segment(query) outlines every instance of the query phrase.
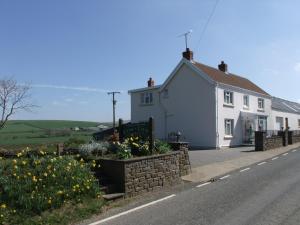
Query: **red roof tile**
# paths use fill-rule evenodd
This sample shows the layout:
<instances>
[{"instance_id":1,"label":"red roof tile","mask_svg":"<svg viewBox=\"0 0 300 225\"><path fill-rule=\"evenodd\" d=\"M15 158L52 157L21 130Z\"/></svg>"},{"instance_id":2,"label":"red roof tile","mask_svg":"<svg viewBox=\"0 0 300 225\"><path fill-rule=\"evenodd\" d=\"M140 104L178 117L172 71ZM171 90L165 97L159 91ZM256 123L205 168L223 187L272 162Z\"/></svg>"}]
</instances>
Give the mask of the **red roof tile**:
<instances>
[{"instance_id":1,"label":"red roof tile","mask_svg":"<svg viewBox=\"0 0 300 225\"><path fill-rule=\"evenodd\" d=\"M240 76L234 75L236 74L226 73L221 71L215 68L196 62L193 62L193 66L194 65L205 73L215 81L219 83L227 84L230 85L245 89L256 92L261 94L270 96L269 94L249 80Z\"/></svg>"}]
</instances>

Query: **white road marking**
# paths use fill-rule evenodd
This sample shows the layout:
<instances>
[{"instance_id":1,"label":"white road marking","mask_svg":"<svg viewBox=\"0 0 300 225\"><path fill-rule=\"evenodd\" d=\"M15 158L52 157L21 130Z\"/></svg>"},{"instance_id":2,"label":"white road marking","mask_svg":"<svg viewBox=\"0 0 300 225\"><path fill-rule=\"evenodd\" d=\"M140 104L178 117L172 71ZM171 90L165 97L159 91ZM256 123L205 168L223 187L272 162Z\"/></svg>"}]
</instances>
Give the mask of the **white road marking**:
<instances>
[{"instance_id":1,"label":"white road marking","mask_svg":"<svg viewBox=\"0 0 300 225\"><path fill-rule=\"evenodd\" d=\"M93 223L88 224L91 225L96 225L101 224L103 223L111 220L122 216L130 213L141 209L155 204L171 198L177 196L174 194L168 196L152 202L145 204L129 210L123 212L107 218L97 221Z\"/></svg>"},{"instance_id":2,"label":"white road marking","mask_svg":"<svg viewBox=\"0 0 300 225\"><path fill-rule=\"evenodd\" d=\"M280 157L276 157L272 158L272 160L275 160L279 158Z\"/></svg>"},{"instance_id":3,"label":"white road marking","mask_svg":"<svg viewBox=\"0 0 300 225\"><path fill-rule=\"evenodd\" d=\"M225 179L231 176L229 175L227 175L222 177L219 179L221 180Z\"/></svg>"},{"instance_id":4,"label":"white road marking","mask_svg":"<svg viewBox=\"0 0 300 225\"><path fill-rule=\"evenodd\" d=\"M256 164L259 166L265 164L267 162L262 162L260 163Z\"/></svg>"},{"instance_id":5,"label":"white road marking","mask_svg":"<svg viewBox=\"0 0 300 225\"><path fill-rule=\"evenodd\" d=\"M290 153L284 153L283 156L285 156L289 154Z\"/></svg>"},{"instance_id":6,"label":"white road marking","mask_svg":"<svg viewBox=\"0 0 300 225\"><path fill-rule=\"evenodd\" d=\"M239 171L242 172L249 170L251 169L249 167L241 170Z\"/></svg>"},{"instance_id":7,"label":"white road marking","mask_svg":"<svg viewBox=\"0 0 300 225\"><path fill-rule=\"evenodd\" d=\"M292 151L292 152L296 152L298 150L295 149L293 150Z\"/></svg>"},{"instance_id":8,"label":"white road marking","mask_svg":"<svg viewBox=\"0 0 300 225\"><path fill-rule=\"evenodd\" d=\"M208 182L201 184L195 187L200 187L205 186L209 184L211 184L211 182Z\"/></svg>"}]
</instances>

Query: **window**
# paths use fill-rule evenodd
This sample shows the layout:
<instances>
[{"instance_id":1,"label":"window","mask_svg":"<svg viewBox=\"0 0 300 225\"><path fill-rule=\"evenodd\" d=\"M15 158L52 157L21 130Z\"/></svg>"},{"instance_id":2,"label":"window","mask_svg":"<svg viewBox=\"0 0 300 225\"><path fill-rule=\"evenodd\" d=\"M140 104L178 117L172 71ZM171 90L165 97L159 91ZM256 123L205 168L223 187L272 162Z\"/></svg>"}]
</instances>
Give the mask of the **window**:
<instances>
[{"instance_id":1,"label":"window","mask_svg":"<svg viewBox=\"0 0 300 225\"><path fill-rule=\"evenodd\" d=\"M169 96L168 88L167 90L166 88L163 92L163 96L164 98L168 98Z\"/></svg>"},{"instance_id":2,"label":"window","mask_svg":"<svg viewBox=\"0 0 300 225\"><path fill-rule=\"evenodd\" d=\"M249 96L248 95L244 95L243 98L243 106L247 108L249 108Z\"/></svg>"},{"instance_id":3,"label":"window","mask_svg":"<svg viewBox=\"0 0 300 225\"><path fill-rule=\"evenodd\" d=\"M298 119L298 126L300 129L300 119Z\"/></svg>"},{"instance_id":4,"label":"window","mask_svg":"<svg viewBox=\"0 0 300 225\"><path fill-rule=\"evenodd\" d=\"M234 120L232 119L225 119L225 136L233 136L233 128Z\"/></svg>"},{"instance_id":5,"label":"window","mask_svg":"<svg viewBox=\"0 0 300 225\"><path fill-rule=\"evenodd\" d=\"M146 93L142 93L141 96L141 104L147 105L148 104L152 104L153 102L153 93L151 92L144 92Z\"/></svg>"},{"instance_id":6,"label":"window","mask_svg":"<svg viewBox=\"0 0 300 225\"><path fill-rule=\"evenodd\" d=\"M224 91L224 100L225 104L233 105L233 92L228 91Z\"/></svg>"},{"instance_id":7,"label":"window","mask_svg":"<svg viewBox=\"0 0 300 225\"><path fill-rule=\"evenodd\" d=\"M258 98L258 109L263 110L264 108L264 99L260 98Z\"/></svg>"}]
</instances>

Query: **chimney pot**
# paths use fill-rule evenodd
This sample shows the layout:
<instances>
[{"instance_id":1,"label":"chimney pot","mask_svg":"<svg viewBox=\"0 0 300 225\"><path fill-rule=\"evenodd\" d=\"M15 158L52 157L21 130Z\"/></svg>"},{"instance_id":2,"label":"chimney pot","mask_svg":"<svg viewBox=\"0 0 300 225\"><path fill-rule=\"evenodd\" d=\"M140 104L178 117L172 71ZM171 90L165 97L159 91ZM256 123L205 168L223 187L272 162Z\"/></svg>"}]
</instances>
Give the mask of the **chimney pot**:
<instances>
[{"instance_id":1,"label":"chimney pot","mask_svg":"<svg viewBox=\"0 0 300 225\"><path fill-rule=\"evenodd\" d=\"M193 51L189 51L191 50L188 48L186 48L186 51L182 53L182 56L188 60L190 61L193 60Z\"/></svg>"},{"instance_id":2,"label":"chimney pot","mask_svg":"<svg viewBox=\"0 0 300 225\"><path fill-rule=\"evenodd\" d=\"M218 69L223 72L227 73L228 69L228 67L226 63L223 62L225 61L221 61L221 64L218 65Z\"/></svg>"},{"instance_id":3,"label":"chimney pot","mask_svg":"<svg viewBox=\"0 0 300 225\"><path fill-rule=\"evenodd\" d=\"M148 85L148 87L154 87L154 83L155 84L153 79L150 77L147 83Z\"/></svg>"}]
</instances>

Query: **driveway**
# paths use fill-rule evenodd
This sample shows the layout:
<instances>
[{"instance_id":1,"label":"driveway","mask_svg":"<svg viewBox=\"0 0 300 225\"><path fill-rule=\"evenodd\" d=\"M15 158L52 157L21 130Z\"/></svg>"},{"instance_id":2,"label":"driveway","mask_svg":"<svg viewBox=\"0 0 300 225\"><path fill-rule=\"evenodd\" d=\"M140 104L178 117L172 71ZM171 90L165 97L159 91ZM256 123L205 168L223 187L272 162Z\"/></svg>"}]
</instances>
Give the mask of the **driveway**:
<instances>
[{"instance_id":1,"label":"driveway","mask_svg":"<svg viewBox=\"0 0 300 225\"><path fill-rule=\"evenodd\" d=\"M218 150L214 149L210 150L193 150L189 151L189 155L190 161L192 168L214 163L218 162L222 162L233 159L243 157L243 156L255 153L254 151L254 147L237 147L235 148L225 148Z\"/></svg>"}]
</instances>

